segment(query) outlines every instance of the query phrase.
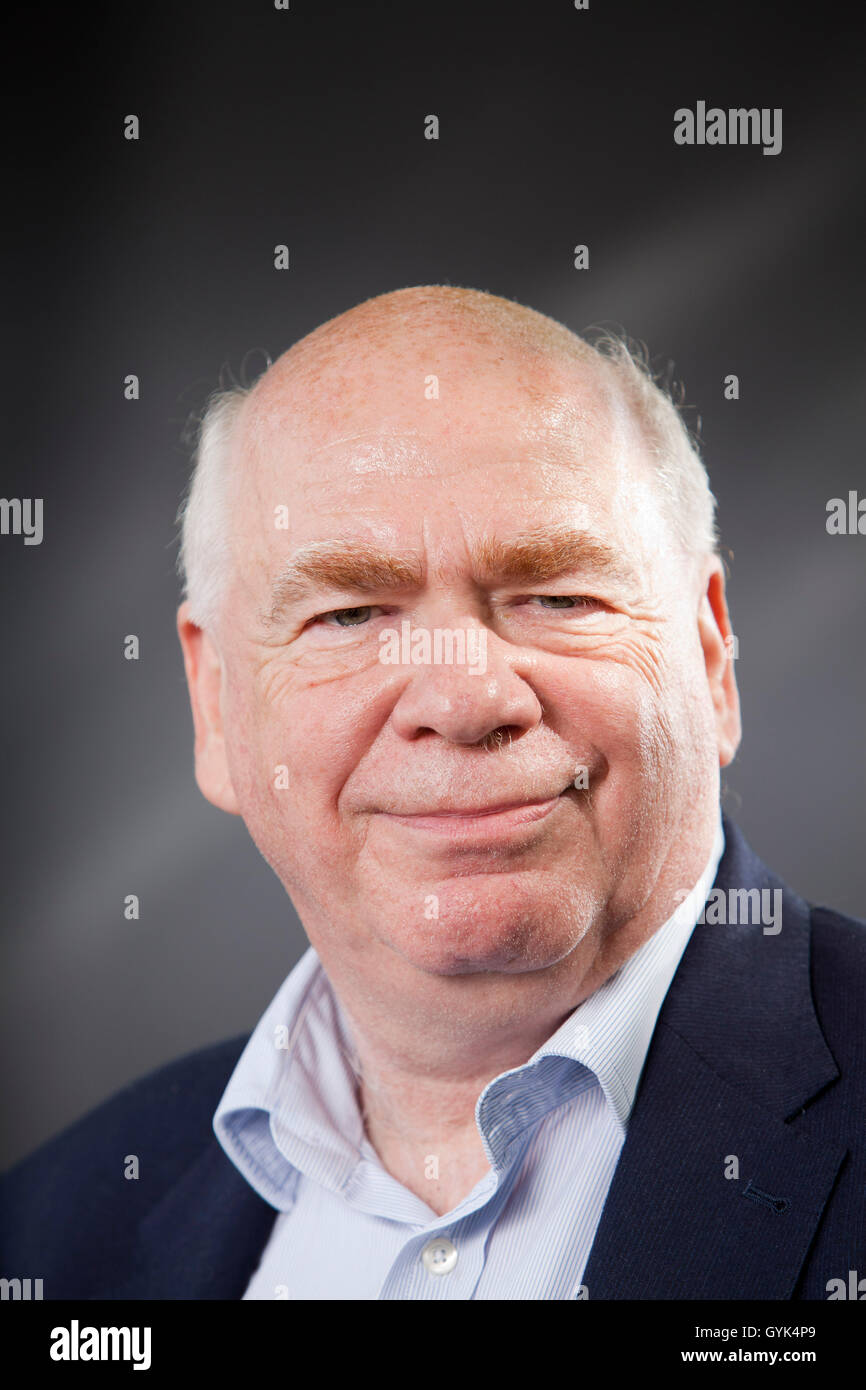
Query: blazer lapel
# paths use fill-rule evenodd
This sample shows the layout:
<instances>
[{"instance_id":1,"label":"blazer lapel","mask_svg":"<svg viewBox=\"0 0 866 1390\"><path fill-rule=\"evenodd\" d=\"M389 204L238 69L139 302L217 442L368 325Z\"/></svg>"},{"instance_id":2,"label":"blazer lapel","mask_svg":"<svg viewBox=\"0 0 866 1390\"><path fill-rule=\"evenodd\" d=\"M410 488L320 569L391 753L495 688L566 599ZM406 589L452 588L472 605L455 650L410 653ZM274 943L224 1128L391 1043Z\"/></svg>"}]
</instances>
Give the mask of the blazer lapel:
<instances>
[{"instance_id":1,"label":"blazer lapel","mask_svg":"<svg viewBox=\"0 0 866 1390\"><path fill-rule=\"evenodd\" d=\"M123 1299L150 1298L181 1300L240 1300L257 1266L277 1214L245 1181L227 1158L214 1136L202 1155L141 1222L135 1249L130 1252L130 1275L127 1284L102 1296Z\"/></svg>"},{"instance_id":2,"label":"blazer lapel","mask_svg":"<svg viewBox=\"0 0 866 1390\"><path fill-rule=\"evenodd\" d=\"M846 1150L825 1142L809 1123L806 1104L839 1075L815 1015L809 982L809 908L755 857L734 824L725 818L726 849L715 881L729 903L731 889L781 891L782 927L777 934L765 934L762 925L697 925L663 1004L628 1125L627 1135L583 1278L590 1299L790 1299Z\"/></svg>"}]
</instances>

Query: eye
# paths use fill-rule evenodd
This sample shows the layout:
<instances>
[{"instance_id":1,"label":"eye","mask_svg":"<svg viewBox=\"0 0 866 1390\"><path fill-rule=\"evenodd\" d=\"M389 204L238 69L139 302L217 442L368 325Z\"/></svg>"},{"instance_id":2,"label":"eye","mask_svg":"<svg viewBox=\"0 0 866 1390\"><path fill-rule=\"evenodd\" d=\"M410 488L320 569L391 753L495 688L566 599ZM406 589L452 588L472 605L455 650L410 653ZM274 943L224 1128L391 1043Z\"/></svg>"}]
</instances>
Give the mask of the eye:
<instances>
[{"instance_id":1,"label":"eye","mask_svg":"<svg viewBox=\"0 0 866 1390\"><path fill-rule=\"evenodd\" d=\"M370 614L374 612L374 606L361 606L332 611L318 615L313 621L324 625L342 627L354 627L363 625L369 618Z\"/></svg>"},{"instance_id":2,"label":"eye","mask_svg":"<svg viewBox=\"0 0 866 1390\"><path fill-rule=\"evenodd\" d=\"M579 595L575 596L565 595L535 595L530 601L538 601L544 604L550 604L554 609L559 608L565 609L570 608L578 612L590 611L604 606L602 601L588 596Z\"/></svg>"}]
</instances>

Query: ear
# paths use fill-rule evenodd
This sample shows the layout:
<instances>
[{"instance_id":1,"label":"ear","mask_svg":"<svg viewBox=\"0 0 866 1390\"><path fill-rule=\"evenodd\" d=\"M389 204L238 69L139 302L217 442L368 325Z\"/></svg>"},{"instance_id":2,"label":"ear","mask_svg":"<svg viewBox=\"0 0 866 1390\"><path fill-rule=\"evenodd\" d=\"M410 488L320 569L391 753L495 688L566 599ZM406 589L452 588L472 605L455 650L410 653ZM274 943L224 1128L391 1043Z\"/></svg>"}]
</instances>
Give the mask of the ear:
<instances>
[{"instance_id":1,"label":"ear","mask_svg":"<svg viewBox=\"0 0 866 1390\"><path fill-rule=\"evenodd\" d=\"M724 573L721 560L715 555L705 568L701 585L698 616L698 629L704 657L707 679L715 712L720 767L726 766L733 760L741 740L740 704L734 671L735 640L733 635L726 601Z\"/></svg>"},{"instance_id":2,"label":"ear","mask_svg":"<svg viewBox=\"0 0 866 1390\"><path fill-rule=\"evenodd\" d=\"M224 742L221 703L223 676L222 660L210 636L190 619L190 605L185 601L177 611L177 628L182 649L195 731L195 776L202 794L217 807L231 814L240 815L240 810L231 779Z\"/></svg>"}]
</instances>

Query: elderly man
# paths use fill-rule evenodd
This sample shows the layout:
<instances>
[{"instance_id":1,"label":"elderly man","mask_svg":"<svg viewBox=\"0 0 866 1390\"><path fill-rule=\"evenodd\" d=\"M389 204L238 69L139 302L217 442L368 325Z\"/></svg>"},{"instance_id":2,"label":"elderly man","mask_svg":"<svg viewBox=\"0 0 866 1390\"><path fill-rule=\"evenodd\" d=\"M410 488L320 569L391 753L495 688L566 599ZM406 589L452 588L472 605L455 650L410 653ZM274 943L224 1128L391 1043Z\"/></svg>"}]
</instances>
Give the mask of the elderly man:
<instances>
[{"instance_id":1,"label":"elderly man","mask_svg":"<svg viewBox=\"0 0 866 1390\"><path fill-rule=\"evenodd\" d=\"M316 1299L826 1299L865 1257L863 1036L849 1004L866 971L864 924L807 905L760 864L719 806L719 775L741 740L730 625L707 476L674 407L620 344L593 348L550 319L508 301L464 288L420 287L377 297L325 324L284 354L252 388L220 395L206 415L182 533L187 595L177 617L194 718L196 778L207 800L241 818L286 890L312 943L250 1036L195 1055L141 1082L12 1174L14 1257L45 1273L45 1297ZM140 1155L142 1182L123 1184L122 1154Z\"/></svg>"}]
</instances>

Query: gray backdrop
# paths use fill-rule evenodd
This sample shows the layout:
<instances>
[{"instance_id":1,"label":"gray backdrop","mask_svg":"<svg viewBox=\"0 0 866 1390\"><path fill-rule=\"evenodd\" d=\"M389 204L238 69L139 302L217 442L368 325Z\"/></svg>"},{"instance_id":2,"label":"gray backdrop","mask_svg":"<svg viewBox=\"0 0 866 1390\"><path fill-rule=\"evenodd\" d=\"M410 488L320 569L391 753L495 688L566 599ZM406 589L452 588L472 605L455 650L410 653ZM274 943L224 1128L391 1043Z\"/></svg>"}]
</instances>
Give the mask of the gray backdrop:
<instances>
[{"instance_id":1,"label":"gray backdrop","mask_svg":"<svg viewBox=\"0 0 866 1390\"><path fill-rule=\"evenodd\" d=\"M180 428L227 365L237 375L248 349L279 353L318 324L374 293L431 282L475 286L522 301L580 330L599 322L624 327L685 382L688 423L700 424L725 544L733 553L730 583L745 731L741 754L725 775L726 803L758 853L807 897L864 916L864 535L827 535L826 501L866 487L863 453L864 112L861 93L862 34L826 4L799 33L788 6L592 3L579 13L570 1L526 4L379 4L161 3L46 12L14 49L24 80L4 128L16 165L8 255L13 326L7 337L4 496L44 497L44 543L0 536L5 667L4 1162L28 1151L130 1079L197 1046L251 1028L306 943L289 902L241 824L205 804L192 780L192 724L175 630L174 515L188 475ZM673 111L697 103L783 108L783 149L675 146ZM291 270L273 269L274 244L290 245ZM141 920L124 920L125 894L141 895ZM123 400L123 377L140 375L141 400ZM123 660L125 634L139 634L141 660ZM141 140L123 139L123 118L140 116ZM573 269L575 244L590 246L590 270ZM739 375L740 400L724 400L723 378ZM424 140L424 117L440 116L440 140Z\"/></svg>"}]
</instances>

